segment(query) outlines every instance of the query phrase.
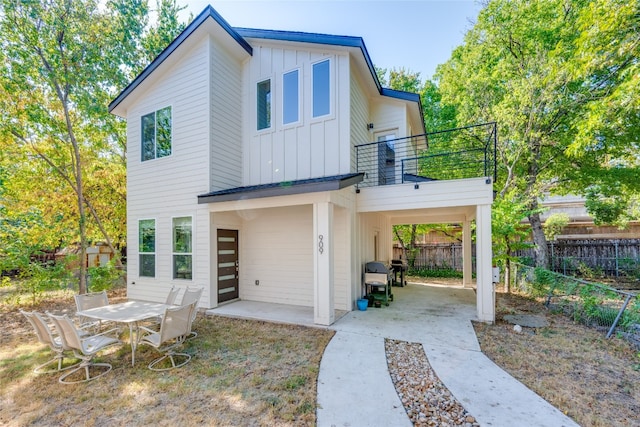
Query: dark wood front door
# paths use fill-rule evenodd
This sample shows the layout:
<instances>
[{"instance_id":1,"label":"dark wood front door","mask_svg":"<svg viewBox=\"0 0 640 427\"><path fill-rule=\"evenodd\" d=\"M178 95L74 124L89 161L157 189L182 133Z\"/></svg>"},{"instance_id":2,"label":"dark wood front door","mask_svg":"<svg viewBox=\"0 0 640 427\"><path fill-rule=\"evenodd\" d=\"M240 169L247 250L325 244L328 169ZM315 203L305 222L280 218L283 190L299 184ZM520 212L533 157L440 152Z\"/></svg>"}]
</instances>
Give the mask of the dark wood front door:
<instances>
[{"instance_id":1,"label":"dark wood front door","mask_svg":"<svg viewBox=\"0 0 640 427\"><path fill-rule=\"evenodd\" d=\"M218 266L218 303L220 303L234 299L239 298L238 261L238 230L233 230L217 229L217 236Z\"/></svg>"}]
</instances>

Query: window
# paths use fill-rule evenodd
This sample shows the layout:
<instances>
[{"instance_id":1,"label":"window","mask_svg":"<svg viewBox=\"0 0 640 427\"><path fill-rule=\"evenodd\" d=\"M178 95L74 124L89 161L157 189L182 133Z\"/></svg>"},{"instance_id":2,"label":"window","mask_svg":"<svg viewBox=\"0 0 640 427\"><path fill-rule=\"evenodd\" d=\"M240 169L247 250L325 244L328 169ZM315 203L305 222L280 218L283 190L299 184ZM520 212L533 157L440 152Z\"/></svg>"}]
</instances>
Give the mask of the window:
<instances>
[{"instance_id":1,"label":"window","mask_svg":"<svg viewBox=\"0 0 640 427\"><path fill-rule=\"evenodd\" d=\"M142 153L141 157L142 161L169 156L172 151L172 126L171 107L166 107L152 113L142 116L141 122L142 146Z\"/></svg>"},{"instance_id":2,"label":"window","mask_svg":"<svg viewBox=\"0 0 640 427\"><path fill-rule=\"evenodd\" d=\"M155 237L156 233L155 220L151 219L146 219L144 220L140 220L138 229L139 233L139 276L148 277L155 277Z\"/></svg>"},{"instance_id":3,"label":"window","mask_svg":"<svg viewBox=\"0 0 640 427\"><path fill-rule=\"evenodd\" d=\"M313 93L313 100L312 111L313 117L318 117L330 114L330 60L326 60L313 65L312 89Z\"/></svg>"},{"instance_id":4,"label":"window","mask_svg":"<svg viewBox=\"0 0 640 427\"><path fill-rule=\"evenodd\" d=\"M191 217L180 217L178 218L173 218L173 279L192 279L192 222Z\"/></svg>"},{"instance_id":5,"label":"window","mask_svg":"<svg viewBox=\"0 0 640 427\"><path fill-rule=\"evenodd\" d=\"M271 127L271 80L265 80L257 84L257 129L260 130L266 129Z\"/></svg>"},{"instance_id":6,"label":"window","mask_svg":"<svg viewBox=\"0 0 640 427\"><path fill-rule=\"evenodd\" d=\"M283 75L283 124L288 124L297 122L299 119L299 95L298 70L294 70Z\"/></svg>"}]
</instances>

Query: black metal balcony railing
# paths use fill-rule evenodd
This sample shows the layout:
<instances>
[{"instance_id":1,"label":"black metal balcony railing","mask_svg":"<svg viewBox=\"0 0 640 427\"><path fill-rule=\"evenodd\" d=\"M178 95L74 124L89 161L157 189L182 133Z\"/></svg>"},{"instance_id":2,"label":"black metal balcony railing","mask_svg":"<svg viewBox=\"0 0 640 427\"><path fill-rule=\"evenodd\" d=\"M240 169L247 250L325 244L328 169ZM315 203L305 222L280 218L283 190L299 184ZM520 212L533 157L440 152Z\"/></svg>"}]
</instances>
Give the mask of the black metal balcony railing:
<instances>
[{"instance_id":1,"label":"black metal balcony railing","mask_svg":"<svg viewBox=\"0 0 640 427\"><path fill-rule=\"evenodd\" d=\"M358 187L366 187L437 180L446 180L485 177L496 179L497 124L492 122L400 138L390 139L355 146L356 152L357 172L365 172L365 177Z\"/></svg>"}]
</instances>

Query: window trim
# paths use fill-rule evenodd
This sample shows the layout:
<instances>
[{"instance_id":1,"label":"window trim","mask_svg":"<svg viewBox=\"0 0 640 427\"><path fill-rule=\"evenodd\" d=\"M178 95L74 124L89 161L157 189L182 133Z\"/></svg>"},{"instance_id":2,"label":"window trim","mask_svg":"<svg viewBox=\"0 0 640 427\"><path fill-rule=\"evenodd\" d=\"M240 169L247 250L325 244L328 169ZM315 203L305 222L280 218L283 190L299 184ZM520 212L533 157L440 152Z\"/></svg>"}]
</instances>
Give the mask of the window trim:
<instances>
[{"instance_id":1,"label":"window trim","mask_svg":"<svg viewBox=\"0 0 640 427\"><path fill-rule=\"evenodd\" d=\"M173 105L170 104L147 113L140 115L140 162L142 163L169 157L173 156L174 150L174 126ZM169 108L171 121L169 134L170 142L170 153L164 156L158 157L158 150L157 135L158 123L157 118L158 112ZM143 119L148 116L153 115L154 125L154 138L153 142L154 146L154 156L146 159L144 157L145 152L144 147L144 132Z\"/></svg>"},{"instance_id":2,"label":"window trim","mask_svg":"<svg viewBox=\"0 0 640 427\"><path fill-rule=\"evenodd\" d=\"M192 281L194 273L194 226L193 215L180 215L171 217L171 256L172 280L187 280ZM191 230L190 237L190 246L191 252L176 252L175 227L175 219L189 218ZM186 278L177 276L175 257L177 256L189 256L191 259L191 266L190 277Z\"/></svg>"},{"instance_id":3,"label":"window trim","mask_svg":"<svg viewBox=\"0 0 640 427\"><path fill-rule=\"evenodd\" d=\"M334 114L334 108L335 98L334 94L333 57L326 57L311 63L311 79L310 83L311 87L310 94L311 101L310 110L311 120L323 120L327 118L331 118ZM316 116L314 111L315 93L314 88L315 66L328 61L328 98L329 96L328 105L329 110L328 113Z\"/></svg>"},{"instance_id":4,"label":"window trim","mask_svg":"<svg viewBox=\"0 0 640 427\"><path fill-rule=\"evenodd\" d=\"M256 94L255 98L256 102L255 107L255 114L256 124L255 126L256 132L262 132L269 131L273 130L274 126L274 101L273 97L274 89L274 80L272 75L268 77L262 78L256 81L255 86ZM260 116L259 118L260 110L259 108L260 104L260 92L259 88L260 84L267 82L269 82L269 107L268 111L269 117L268 126L260 129Z\"/></svg>"},{"instance_id":5,"label":"window trim","mask_svg":"<svg viewBox=\"0 0 640 427\"><path fill-rule=\"evenodd\" d=\"M287 127L296 126L302 122L302 113L301 108L302 104L301 100L302 96L302 81L301 77L302 73L301 67L297 67L283 72L282 75L281 103L282 121L282 126ZM285 105L287 98L285 94L286 85L285 84L285 76L293 73L297 73L296 90L296 97L297 105L296 114L297 118L293 121L285 123Z\"/></svg>"},{"instance_id":6,"label":"window trim","mask_svg":"<svg viewBox=\"0 0 640 427\"><path fill-rule=\"evenodd\" d=\"M138 277L152 278L156 278L157 272L157 253L158 249L157 234L158 227L157 226L158 223L157 218L139 218L137 223L138 231L137 229L138 241ZM141 242L141 221L153 221L154 235L154 252L143 252ZM142 272L142 264L141 259L142 255L153 255L154 262L154 266L153 276L143 275Z\"/></svg>"}]
</instances>

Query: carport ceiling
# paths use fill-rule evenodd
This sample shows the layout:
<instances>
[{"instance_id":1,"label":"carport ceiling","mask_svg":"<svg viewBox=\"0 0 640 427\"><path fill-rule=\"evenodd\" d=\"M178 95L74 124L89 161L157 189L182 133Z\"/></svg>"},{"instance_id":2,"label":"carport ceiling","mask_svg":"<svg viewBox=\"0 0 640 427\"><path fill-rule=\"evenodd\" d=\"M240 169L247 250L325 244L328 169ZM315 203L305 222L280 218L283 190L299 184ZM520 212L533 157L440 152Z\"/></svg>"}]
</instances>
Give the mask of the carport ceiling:
<instances>
[{"instance_id":1,"label":"carport ceiling","mask_svg":"<svg viewBox=\"0 0 640 427\"><path fill-rule=\"evenodd\" d=\"M469 221L475 219L476 210L476 206L459 206L457 207L423 209L405 210L401 210L384 212L384 215L388 217L392 225L411 224L430 224L453 223L461 223L465 221Z\"/></svg>"}]
</instances>

